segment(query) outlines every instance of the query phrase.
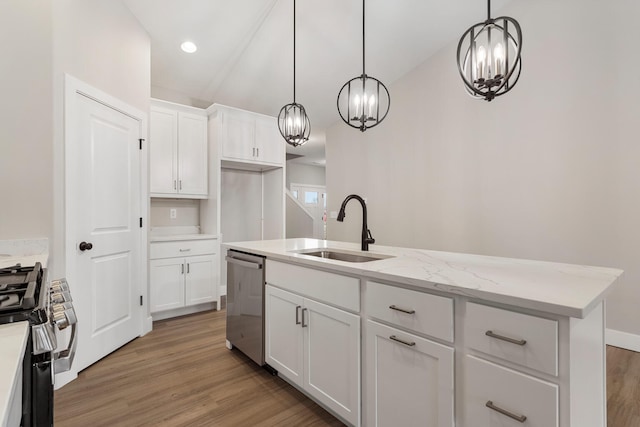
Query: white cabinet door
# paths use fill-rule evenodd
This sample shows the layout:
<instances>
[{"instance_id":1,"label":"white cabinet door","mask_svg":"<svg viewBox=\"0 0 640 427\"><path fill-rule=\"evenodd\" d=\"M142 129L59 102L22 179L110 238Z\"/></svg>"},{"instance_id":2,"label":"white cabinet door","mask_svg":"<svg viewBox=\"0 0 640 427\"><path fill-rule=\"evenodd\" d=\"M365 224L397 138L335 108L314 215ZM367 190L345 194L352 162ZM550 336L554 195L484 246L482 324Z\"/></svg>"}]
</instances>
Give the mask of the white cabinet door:
<instances>
[{"instance_id":1,"label":"white cabinet door","mask_svg":"<svg viewBox=\"0 0 640 427\"><path fill-rule=\"evenodd\" d=\"M256 118L255 127L255 139L256 155L255 160L268 163L282 165L285 157L285 142L279 131L276 118L260 116Z\"/></svg>"},{"instance_id":2,"label":"white cabinet door","mask_svg":"<svg viewBox=\"0 0 640 427\"><path fill-rule=\"evenodd\" d=\"M297 385L303 387L303 330L301 326L301 318L303 302L303 298L292 293L267 285L265 291L265 361L279 372L279 375L284 376Z\"/></svg>"},{"instance_id":3,"label":"white cabinet door","mask_svg":"<svg viewBox=\"0 0 640 427\"><path fill-rule=\"evenodd\" d=\"M178 173L177 166L177 141L178 137L177 122L177 112L167 109L156 107L151 107L150 112L150 133L149 142L150 164L150 192L158 194L177 194L177 177Z\"/></svg>"},{"instance_id":4,"label":"white cabinet door","mask_svg":"<svg viewBox=\"0 0 640 427\"><path fill-rule=\"evenodd\" d=\"M354 425L360 425L360 317L338 309L305 298L302 318L303 322L305 349L304 389L317 400L325 405Z\"/></svg>"},{"instance_id":5,"label":"white cabinet door","mask_svg":"<svg viewBox=\"0 0 640 427\"><path fill-rule=\"evenodd\" d=\"M366 325L366 357L367 375L366 422L367 426L440 427L452 427L454 423L454 349L428 340L369 320Z\"/></svg>"},{"instance_id":6,"label":"white cabinet door","mask_svg":"<svg viewBox=\"0 0 640 427\"><path fill-rule=\"evenodd\" d=\"M207 196L208 178L207 132L207 118L202 116L179 112L178 117L178 189L179 193L185 195L196 195Z\"/></svg>"},{"instance_id":7,"label":"white cabinet door","mask_svg":"<svg viewBox=\"0 0 640 427\"><path fill-rule=\"evenodd\" d=\"M182 307L185 305L185 287L184 283L185 266L183 258L168 258L170 259L150 260L150 312L155 312Z\"/></svg>"},{"instance_id":8,"label":"white cabinet door","mask_svg":"<svg viewBox=\"0 0 640 427\"><path fill-rule=\"evenodd\" d=\"M225 111L221 113L222 115L222 157L231 159L255 161L255 149L254 145L255 133L255 120L250 114L239 111Z\"/></svg>"},{"instance_id":9,"label":"white cabinet door","mask_svg":"<svg viewBox=\"0 0 640 427\"><path fill-rule=\"evenodd\" d=\"M204 255L202 256L192 256L185 259L186 264L185 285L185 305L191 305L214 301L217 297L216 289L217 280L215 280L215 255Z\"/></svg>"}]
</instances>

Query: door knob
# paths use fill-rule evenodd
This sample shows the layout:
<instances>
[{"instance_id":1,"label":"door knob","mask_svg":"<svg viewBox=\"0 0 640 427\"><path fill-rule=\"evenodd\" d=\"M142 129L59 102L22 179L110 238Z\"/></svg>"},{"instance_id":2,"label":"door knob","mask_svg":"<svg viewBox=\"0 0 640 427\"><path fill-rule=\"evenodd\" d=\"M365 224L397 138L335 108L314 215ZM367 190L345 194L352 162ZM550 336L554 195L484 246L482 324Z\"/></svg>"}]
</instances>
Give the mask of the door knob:
<instances>
[{"instance_id":1,"label":"door knob","mask_svg":"<svg viewBox=\"0 0 640 427\"><path fill-rule=\"evenodd\" d=\"M83 242L80 243L79 246L80 251L91 250L93 246L92 243L88 243L83 241Z\"/></svg>"}]
</instances>

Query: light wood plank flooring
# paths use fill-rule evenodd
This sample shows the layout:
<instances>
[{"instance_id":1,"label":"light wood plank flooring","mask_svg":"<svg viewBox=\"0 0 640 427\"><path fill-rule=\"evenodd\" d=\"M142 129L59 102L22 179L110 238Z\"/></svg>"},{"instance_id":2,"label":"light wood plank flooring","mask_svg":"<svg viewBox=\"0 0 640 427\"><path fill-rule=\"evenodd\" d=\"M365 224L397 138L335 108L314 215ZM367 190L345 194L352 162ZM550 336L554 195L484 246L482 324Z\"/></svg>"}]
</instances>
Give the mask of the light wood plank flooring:
<instances>
[{"instance_id":1,"label":"light wood plank flooring","mask_svg":"<svg viewBox=\"0 0 640 427\"><path fill-rule=\"evenodd\" d=\"M78 378L55 393L55 427L92 426L343 426L340 422L280 378L272 376L236 350L230 352L225 345L225 311L209 312L156 322L152 332L133 341L80 373Z\"/></svg>"},{"instance_id":2,"label":"light wood plank flooring","mask_svg":"<svg viewBox=\"0 0 640 427\"><path fill-rule=\"evenodd\" d=\"M79 378L55 393L55 427L92 426L343 426L340 422L281 379L270 375L239 352L227 350L225 346L225 311L204 313L156 322L151 333L128 344L80 373ZM607 354L608 427L640 427L640 354L608 346Z\"/></svg>"}]
</instances>

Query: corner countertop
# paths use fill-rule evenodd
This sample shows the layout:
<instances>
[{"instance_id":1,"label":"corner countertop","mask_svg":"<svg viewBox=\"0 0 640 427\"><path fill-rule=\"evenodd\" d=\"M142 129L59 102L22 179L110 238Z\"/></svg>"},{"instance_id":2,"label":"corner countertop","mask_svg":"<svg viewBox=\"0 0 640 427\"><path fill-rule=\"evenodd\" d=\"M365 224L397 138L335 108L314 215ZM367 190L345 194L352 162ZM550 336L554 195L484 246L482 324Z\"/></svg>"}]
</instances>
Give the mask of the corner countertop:
<instances>
[{"instance_id":1,"label":"corner countertop","mask_svg":"<svg viewBox=\"0 0 640 427\"><path fill-rule=\"evenodd\" d=\"M29 335L28 322L24 321L8 324L0 325L0 425L4 426L8 424L9 411L12 401L14 391L22 380L20 373L27 339Z\"/></svg>"},{"instance_id":2,"label":"corner countertop","mask_svg":"<svg viewBox=\"0 0 640 427\"><path fill-rule=\"evenodd\" d=\"M370 254L392 255L391 258L362 263L353 263L310 256L294 252L317 248L330 248L360 253L360 244L312 239L284 239L257 241L224 243L224 247L265 256L269 259L356 275L369 279L393 282L420 289L441 291L570 317L583 318L606 297L623 271L619 269L467 254L374 245L370 245Z\"/></svg>"}]
</instances>

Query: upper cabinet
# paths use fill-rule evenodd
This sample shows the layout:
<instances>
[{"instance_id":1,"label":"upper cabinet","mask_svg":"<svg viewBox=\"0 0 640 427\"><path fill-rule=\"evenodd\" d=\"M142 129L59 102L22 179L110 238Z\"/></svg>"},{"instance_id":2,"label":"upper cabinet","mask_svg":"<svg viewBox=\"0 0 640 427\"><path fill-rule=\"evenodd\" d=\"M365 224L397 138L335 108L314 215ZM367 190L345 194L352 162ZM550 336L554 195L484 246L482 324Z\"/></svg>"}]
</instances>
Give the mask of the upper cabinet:
<instances>
[{"instance_id":1,"label":"upper cabinet","mask_svg":"<svg viewBox=\"0 0 640 427\"><path fill-rule=\"evenodd\" d=\"M278 130L276 118L220 105L215 105L211 108L212 118L216 124L215 128L218 133L218 139L220 146L221 161L239 162L276 167L281 167L285 161L285 149L284 142Z\"/></svg>"},{"instance_id":2,"label":"upper cabinet","mask_svg":"<svg viewBox=\"0 0 640 427\"><path fill-rule=\"evenodd\" d=\"M150 112L150 139L149 143L150 159L150 197L192 198L208 198L207 118L206 112L199 109L157 100L152 100Z\"/></svg>"}]
</instances>

